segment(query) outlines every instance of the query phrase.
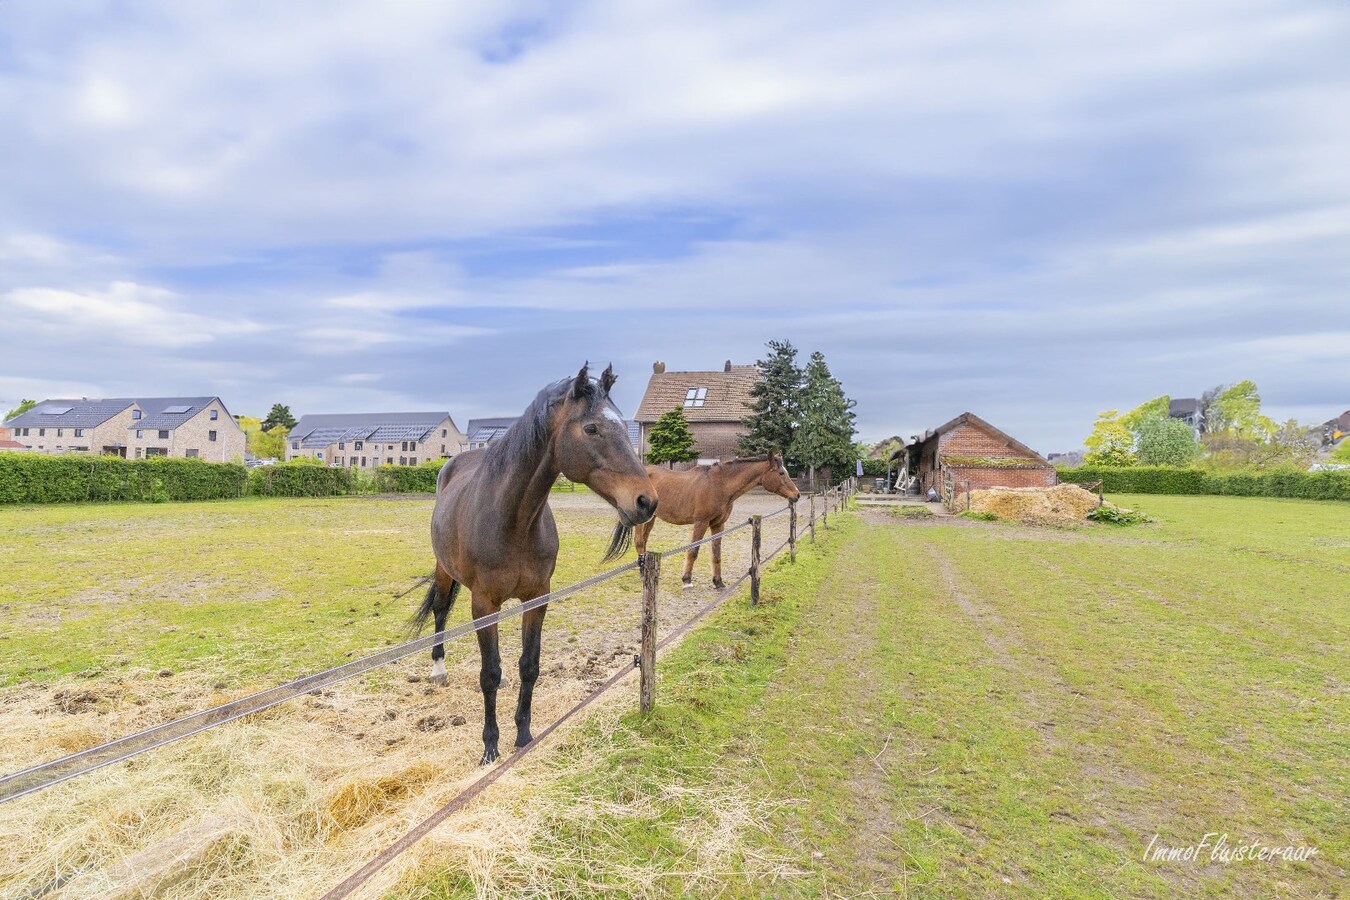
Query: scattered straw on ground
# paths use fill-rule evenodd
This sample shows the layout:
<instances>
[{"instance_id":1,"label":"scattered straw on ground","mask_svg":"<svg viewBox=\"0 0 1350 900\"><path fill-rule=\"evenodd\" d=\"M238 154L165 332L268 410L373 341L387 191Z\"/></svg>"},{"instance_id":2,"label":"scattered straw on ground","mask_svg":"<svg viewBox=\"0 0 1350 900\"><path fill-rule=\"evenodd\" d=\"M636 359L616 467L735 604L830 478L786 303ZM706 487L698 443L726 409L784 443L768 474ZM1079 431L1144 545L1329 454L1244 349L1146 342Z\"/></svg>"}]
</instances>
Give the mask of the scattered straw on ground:
<instances>
[{"instance_id":1,"label":"scattered straw on ground","mask_svg":"<svg viewBox=\"0 0 1350 900\"><path fill-rule=\"evenodd\" d=\"M1089 512L1098 506L1098 496L1076 485L1064 484L1048 488L996 488L972 491L970 498L970 511L992 513L1000 518L1031 524L1061 526L1084 522Z\"/></svg>"}]
</instances>

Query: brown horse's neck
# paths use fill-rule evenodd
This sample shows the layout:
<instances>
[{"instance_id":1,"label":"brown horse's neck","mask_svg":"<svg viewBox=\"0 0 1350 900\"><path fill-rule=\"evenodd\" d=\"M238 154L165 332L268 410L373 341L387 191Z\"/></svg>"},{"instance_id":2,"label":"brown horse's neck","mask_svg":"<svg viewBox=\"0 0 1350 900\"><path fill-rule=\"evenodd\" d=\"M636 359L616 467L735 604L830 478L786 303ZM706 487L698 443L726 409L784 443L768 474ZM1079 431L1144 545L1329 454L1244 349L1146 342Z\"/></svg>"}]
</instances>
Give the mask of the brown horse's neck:
<instances>
[{"instance_id":1,"label":"brown horse's neck","mask_svg":"<svg viewBox=\"0 0 1350 900\"><path fill-rule=\"evenodd\" d=\"M501 504L507 529L512 532L527 533L532 530L547 503L552 488L559 474L553 459L552 446L552 432L550 428L543 443L531 448L509 472L496 489L505 502Z\"/></svg>"},{"instance_id":2,"label":"brown horse's neck","mask_svg":"<svg viewBox=\"0 0 1350 900\"><path fill-rule=\"evenodd\" d=\"M768 466L772 464L772 460L759 460L747 462L733 461L722 464L724 484L728 489L729 499L733 500L738 498L756 486L762 478Z\"/></svg>"}]
</instances>

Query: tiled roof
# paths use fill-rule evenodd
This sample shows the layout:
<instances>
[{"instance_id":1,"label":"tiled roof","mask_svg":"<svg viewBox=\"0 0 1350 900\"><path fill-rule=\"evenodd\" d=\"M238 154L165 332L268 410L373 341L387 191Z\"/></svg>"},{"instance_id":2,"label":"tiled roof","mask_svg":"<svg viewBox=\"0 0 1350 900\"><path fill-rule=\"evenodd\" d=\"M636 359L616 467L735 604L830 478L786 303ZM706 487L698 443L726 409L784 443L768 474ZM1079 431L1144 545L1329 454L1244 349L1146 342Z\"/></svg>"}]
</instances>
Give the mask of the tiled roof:
<instances>
[{"instance_id":1,"label":"tiled roof","mask_svg":"<svg viewBox=\"0 0 1350 900\"><path fill-rule=\"evenodd\" d=\"M505 434L508 429L518 420L518 416L498 417L472 419L468 421L467 437L470 443L487 443Z\"/></svg>"},{"instance_id":2,"label":"tiled roof","mask_svg":"<svg viewBox=\"0 0 1350 900\"><path fill-rule=\"evenodd\" d=\"M1169 399L1169 409L1168 413L1169 417L1181 418L1180 417L1198 414L1201 408L1199 399L1193 398Z\"/></svg>"},{"instance_id":3,"label":"tiled roof","mask_svg":"<svg viewBox=\"0 0 1350 900\"><path fill-rule=\"evenodd\" d=\"M143 410L142 418L132 423L132 428L171 430L190 420L218 398L214 397L159 397L155 398L132 398L127 402L133 402ZM186 407L182 412L170 413L168 409L179 409Z\"/></svg>"},{"instance_id":4,"label":"tiled roof","mask_svg":"<svg viewBox=\"0 0 1350 900\"><path fill-rule=\"evenodd\" d=\"M1046 466L1050 465L1040 454L980 417L970 412L964 412L953 419L924 434L909 444L896 450L891 454L890 459L897 459L909 448L923 444L940 436L963 424L969 424L993 436L1005 441L1010 447L1019 451Z\"/></svg>"},{"instance_id":5,"label":"tiled roof","mask_svg":"<svg viewBox=\"0 0 1350 900\"><path fill-rule=\"evenodd\" d=\"M661 415L678 407L682 408L689 422L740 422L750 414L749 405L752 401L750 391L759 378L758 368L753 365L731 365L728 370L664 372L653 373L634 419L641 423L653 423ZM702 406L684 406L689 389L706 389L706 395Z\"/></svg>"},{"instance_id":6,"label":"tiled roof","mask_svg":"<svg viewBox=\"0 0 1350 900\"><path fill-rule=\"evenodd\" d=\"M26 412L4 423L4 427L65 427L88 428L96 427L132 405L133 400L70 399L66 400L45 400Z\"/></svg>"},{"instance_id":7,"label":"tiled roof","mask_svg":"<svg viewBox=\"0 0 1350 900\"><path fill-rule=\"evenodd\" d=\"M289 433L288 440L297 441L305 448L321 448L337 442L364 440L387 442L410 440L425 440L429 433L450 417L448 412L321 414L303 415ZM451 418L450 426L455 427Z\"/></svg>"},{"instance_id":8,"label":"tiled roof","mask_svg":"<svg viewBox=\"0 0 1350 900\"><path fill-rule=\"evenodd\" d=\"M19 442L7 439L0 439L0 450L19 450L26 449L26 445Z\"/></svg>"}]
</instances>

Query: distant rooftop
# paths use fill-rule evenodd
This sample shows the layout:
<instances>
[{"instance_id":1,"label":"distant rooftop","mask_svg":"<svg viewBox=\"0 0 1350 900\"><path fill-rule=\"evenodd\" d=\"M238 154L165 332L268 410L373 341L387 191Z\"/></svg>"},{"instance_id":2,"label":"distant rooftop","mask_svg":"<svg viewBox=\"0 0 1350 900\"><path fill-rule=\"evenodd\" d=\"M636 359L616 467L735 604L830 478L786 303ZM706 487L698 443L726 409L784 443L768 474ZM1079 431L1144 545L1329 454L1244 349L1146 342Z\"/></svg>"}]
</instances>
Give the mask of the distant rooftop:
<instances>
[{"instance_id":1,"label":"distant rooftop","mask_svg":"<svg viewBox=\"0 0 1350 900\"><path fill-rule=\"evenodd\" d=\"M302 416L290 431L288 440L299 441L303 449L321 448L337 442L358 441L389 442L411 440L424 441L433 430L450 417L449 413L444 411L426 412L355 413L341 414L314 414Z\"/></svg>"}]
</instances>

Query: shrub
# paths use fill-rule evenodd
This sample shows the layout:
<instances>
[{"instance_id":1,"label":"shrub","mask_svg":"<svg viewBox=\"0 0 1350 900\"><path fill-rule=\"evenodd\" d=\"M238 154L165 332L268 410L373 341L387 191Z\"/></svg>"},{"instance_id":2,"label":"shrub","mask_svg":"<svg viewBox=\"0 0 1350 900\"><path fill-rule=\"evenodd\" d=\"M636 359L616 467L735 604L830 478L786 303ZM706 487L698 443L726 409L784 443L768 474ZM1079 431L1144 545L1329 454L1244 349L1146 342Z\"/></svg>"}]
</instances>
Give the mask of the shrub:
<instances>
[{"instance_id":1,"label":"shrub","mask_svg":"<svg viewBox=\"0 0 1350 900\"><path fill-rule=\"evenodd\" d=\"M358 492L359 486L356 473L350 469L293 462L254 468L249 475L249 493L256 496L277 497L318 497L354 494Z\"/></svg>"},{"instance_id":2,"label":"shrub","mask_svg":"<svg viewBox=\"0 0 1350 900\"><path fill-rule=\"evenodd\" d=\"M382 466L372 472L374 490L379 493L435 493L437 478L443 461L434 461L414 466Z\"/></svg>"},{"instance_id":3,"label":"shrub","mask_svg":"<svg viewBox=\"0 0 1350 900\"><path fill-rule=\"evenodd\" d=\"M1126 509L1108 504L1104 504L1092 510L1087 514L1087 518L1093 521L1120 526L1128 526L1149 523L1155 520L1140 511Z\"/></svg>"},{"instance_id":4,"label":"shrub","mask_svg":"<svg viewBox=\"0 0 1350 900\"><path fill-rule=\"evenodd\" d=\"M132 501L172 501L222 499L243 496L248 471L237 463L209 463L198 459L164 458L129 460L108 456L61 455L53 456L28 453L0 453L0 503L42 503Z\"/></svg>"}]
</instances>

